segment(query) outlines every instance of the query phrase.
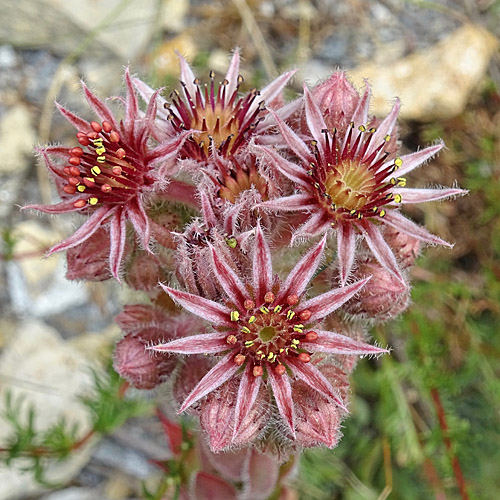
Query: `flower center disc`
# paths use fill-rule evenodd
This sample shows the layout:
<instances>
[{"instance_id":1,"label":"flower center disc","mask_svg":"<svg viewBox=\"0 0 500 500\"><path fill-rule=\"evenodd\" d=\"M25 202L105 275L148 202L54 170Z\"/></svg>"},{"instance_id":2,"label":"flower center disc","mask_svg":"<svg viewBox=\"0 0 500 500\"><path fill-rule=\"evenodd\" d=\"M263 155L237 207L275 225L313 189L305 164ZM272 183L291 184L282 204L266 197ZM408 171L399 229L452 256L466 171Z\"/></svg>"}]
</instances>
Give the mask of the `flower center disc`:
<instances>
[{"instance_id":1,"label":"flower center disc","mask_svg":"<svg viewBox=\"0 0 500 500\"><path fill-rule=\"evenodd\" d=\"M264 342L268 342L272 340L276 335L276 331L275 327L271 326L267 326L263 328L262 328L259 333L259 338Z\"/></svg>"},{"instance_id":2,"label":"flower center disc","mask_svg":"<svg viewBox=\"0 0 500 500\"><path fill-rule=\"evenodd\" d=\"M209 104L205 109L198 107L196 117L192 120L191 127L193 129L201 130L202 132L194 135L193 138L201 147L202 144L207 155L210 142L212 141L216 149L230 137L230 143L228 149L230 151L233 143L239 131L239 124L238 119L233 116L233 107L228 107L224 108L220 103L216 103L213 109Z\"/></svg>"},{"instance_id":3,"label":"flower center disc","mask_svg":"<svg viewBox=\"0 0 500 500\"><path fill-rule=\"evenodd\" d=\"M376 181L373 173L362 165L355 161L345 160L327 172L325 186L327 194L331 196L331 202L337 206L349 210L359 210L363 208L368 201L376 186Z\"/></svg>"}]
</instances>

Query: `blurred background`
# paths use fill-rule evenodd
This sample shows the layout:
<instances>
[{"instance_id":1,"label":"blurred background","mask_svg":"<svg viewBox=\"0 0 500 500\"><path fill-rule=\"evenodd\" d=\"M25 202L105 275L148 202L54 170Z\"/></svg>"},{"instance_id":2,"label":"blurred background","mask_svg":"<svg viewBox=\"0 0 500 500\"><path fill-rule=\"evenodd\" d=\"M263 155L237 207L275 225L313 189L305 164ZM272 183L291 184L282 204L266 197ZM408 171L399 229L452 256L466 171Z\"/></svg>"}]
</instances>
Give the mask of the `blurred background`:
<instances>
[{"instance_id":1,"label":"blurred background","mask_svg":"<svg viewBox=\"0 0 500 500\"><path fill-rule=\"evenodd\" d=\"M91 118L80 91L80 77L101 97L120 95L123 69L126 65L153 87L164 86L167 94L179 85L176 49L188 59L202 81L213 70L223 76L233 47L242 48L244 85L259 88L286 69L301 67L286 95L293 98L305 79L310 86L325 78L336 68L348 69L358 89L367 77L373 86L373 114L384 115L397 95L403 102L399 133L405 150L413 151L442 137L448 147L436 160L413 173L408 183L416 187L457 184L471 192L466 198L408 209L407 214L444 239L456 242L454 249L427 248L413 272L413 303L402 319L374 328L374 340L393 346L392 356L360 362L354 376L350 418L344 422L344 437L336 451L319 449L304 453L295 486L300 500L496 499L500 491L500 332L500 53L500 0L405 1L401 0L216 0L0 0L0 256L0 500L23 498L50 500L116 500L142 498L144 484L152 492L164 476L150 461L170 456L153 410L162 393L130 392L130 401L113 409L118 418L97 437L92 404L82 404L80 396L95 392L96 382L91 370L105 372L119 331L111 322L129 296L113 283L78 283L65 280L65 256L42 259L45 250L75 227L71 217L38 216L18 210L22 204L57 201L44 167L37 164L32 146L49 143L76 144L72 127L55 112L54 99L86 118ZM32 443L62 420L75 428L76 443L66 460L57 462L23 457L20 438L31 423ZM108 388L120 387L110 376Z\"/></svg>"}]
</instances>

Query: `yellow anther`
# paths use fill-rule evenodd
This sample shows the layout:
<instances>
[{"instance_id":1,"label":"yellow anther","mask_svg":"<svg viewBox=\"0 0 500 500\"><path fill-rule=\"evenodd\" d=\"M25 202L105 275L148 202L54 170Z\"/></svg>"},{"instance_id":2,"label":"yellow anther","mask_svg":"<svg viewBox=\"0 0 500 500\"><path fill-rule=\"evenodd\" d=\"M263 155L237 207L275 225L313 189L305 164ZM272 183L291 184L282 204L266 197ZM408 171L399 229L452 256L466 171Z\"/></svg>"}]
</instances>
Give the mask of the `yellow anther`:
<instances>
[{"instance_id":1,"label":"yellow anther","mask_svg":"<svg viewBox=\"0 0 500 500\"><path fill-rule=\"evenodd\" d=\"M374 214L375 213L378 211L378 207L376 206L374 206L372 210L373 210Z\"/></svg>"},{"instance_id":2,"label":"yellow anther","mask_svg":"<svg viewBox=\"0 0 500 500\"><path fill-rule=\"evenodd\" d=\"M294 325L293 329L295 332L302 333L303 329L304 329L304 325L300 324L296 324L298 325ZM292 341L293 343L293 340Z\"/></svg>"},{"instance_id":3,"label":"yellow anther","mask_svg":"<svg viewBox=\"0 0 500 500\"><path fill-rule=\"evenodd\" d=\"M77 186L77 190L80 192L84 192L86 188L87 187L81 184Z\"/></svg>"},{"instance_id":4,"label":"yellow anther","mask_svg":"<svg viewBox=\"0 0 500 500\"><path fill-rule=\"evenodd\" d=\"M270 352L267 357L270 362L273 358L274 354L273 352L272 352Z\"/></svg>"},{"instance_id":5,"label":"yellow anther","mask_svg":"<svg viewBox=\"0 0 500 500\"><path fill-rule=\"evenodd\" d=\"M90 205L96 205L98 202L98 198L94 197L90 197L88 201L89 201Z\"/></svg>"},{"instance_id":6,"label":"yellow anther","mask_svg":"<svg viewBox=\"0 0 500 500\"><path fill-rule=\"evenodd\" d=\"M379 214L381 216L379 217L384 217L386 213L386 212L385 210L381 210Z\"/></svg>"},{"instance_id":7,"label":"yellow anther","mask_svg":"<svg viewBox=\"0 0 500 500\"><path fill-rule=\"evenodd\" d=\"M101 147L96 148L96 153L99 155L105 154L106 150L103 146L99 146Z\"/></svg>"},{"instance_id":8,"label":"yellow anther","mask_svg":"<svg viewBox=\"0 0 500 500\"><path fill-rule=\"evenodd\" d=\"M375 133L377 129L374 127L373 127L369 129L370 134L371 133Z\"/></svg>"},{"instance_id":9,"label":"yellow anther","mask_svg":"<svg viewBox=\"0 0 500 500\"><path fill-rule=\"evenodd\" d=\"M360 213L358 213L357 217L360 221L363 217L364 216Z\"/></svg>"},{"instance_id":10,"label":"yellow anther","mask_svg":"<svg viewBox=\"0 0 500 500\"><path fill-rule=\"evenodd\" d=\"M300 342L300 340L295 338L291 340L292 345L293 344L297 344L297 346Z\"/></svg>"},{"instance_id":11,"label":"yellow anther","mask_svg":"<svg viewBox=\"0 0 500 500\"><path fill-rule=\"evenodd\" d=\"M390 181L391 184L394 185L398 182L396 180L395 178L391 178Z\"/></svg>"},{"instance_id":12,"label":"yellow anther","mask_svg":"<svg viewBox=\"0 0 500 500\"><path fill-rule=\"evenodd\" d=\"M364 125L360 125L358 128L359 131L364 132L366 131L366 127Z\"/></svg>"},{"instance_id":13,"label":"yellow anther","mask_svg":"<svg viewBox=\"0 0 500 500\"><path fill-rule=\"evenodd\" d=\"M102 145L103 139L101 138L95 138L97 139L93 139L92 141L95 146L100 147Z\"/></svg>"},{"instance_id":14,"label":"yellow anther","mask_svg":"<svg viewBox=\"0 0 500 500\"><path fill-rule=\"evenodd\" d=\"M239 321L240 315L239 311L231 311L230 316L231 321Z\"/></svg>"},{"instance_id":15,"label":"yellow anther","mask_svg":"<svg viewBox=\"0 0 500 500\"><path fill-rule=\"evenodd\" d=\"M244 347L250 347L254 345L254 341L252 340L248 340L250 341L245 341L244 345L246 346Z\"/></svg>"},{"instance_id":16,"label":"yellow anther","mask_svg":"<svg viewBox=\"0 0 500 500\"><path fill-rule=\"evenodd\" d=\"M105 159L106 160L105 156L98 156L97 159L98 162L101 163L105 163Z\"/></svg>"},{"instance_id":17,"label":"yellow anther","mask_svg":"<svg viewBox=\"0 0 500 500\"><path fill-rule=\"evenodd\" d=\"M402 201L402 196L399 194L395 194L394 197L394 201L397 203L401 203Z\"/></svg>"},{"instance_id":18,"label":"yellow anther","mask_svg":"<svg viewBox=\"0 0 500 500\"><path fill-rule=\"evenodd\" d=\"M248 321L249 324L251 324L255 322L256 321L256 317L255 316L251 316Z\"/></svg>"},{"instance_id":19,"label":"yellow anther","mask_svg":"<svg viewBox=\"0 0 500 500\"><path fill-rule=\"evenodd\" d=\"M248 334L252 332L246 327L242 327L241 330L243 333Z\"/></svg>"},{"instance_id":20,"label":"yellow anther","mask_svg":"<svg viewBox=\"0 0 500 500\"><path fill-rule=\"evenodd\" d=\"M290 347L295 349L298 350L298 345L296 344L292 344Z\"/></svg>"},{"instance_id":21,"label":"yellow anther","mask_svg":"<svg viewBox=\"0 0 500 500\"><path fill-rule=\"evenodd\" d=\"M350 211L350 215L353 216L356 214L356 209L355 211L354 209Z\"/></svg>"},{"instance_id":22,"label":"yellow anther","mask_svg":"<svg viewBox=\"0 0 500 500\"><path fill-rule=\"evenodd\" d=\"M403 162L402 158L399 157L394 160L394 165L398 168L400 168L402 166Z\"/></svg>"},{"instance_id":23,"label":"yellow anther","mask_svg":"<svg viewBox=\"0 0 500 500\"><path fill-rule=\"evenodd\" d=\"M294 315L295 317L295 312L293 310L289 310L287 313L287 319L289 320L293 319Z\"/></svg>"},{"instance_id":24,"label":"yellow anther","mask_svg":"<svg viewBox=\"0 0 500 500\"><path fill-rule=\"evenodd\" d=\"M404 187L406 186L406 178L402 177L401 177L397 179L398 183L399 186Z\"/></svg>"},{"instance_id":25,"label":"yellow anther","mask_svg":"<svg viewBox=\"0 0 500 500\"><path fill-rule=\"evenodd\" d=\"M237 241L236 238L230 238L226 239L226 242L229 247L235 249L237 245Z\"/></svg>"},{"instance_id":26,"label":"yellow anther","mask_svg":"<svg viewBox=\"0 0 500 500\"><path fill-rule=\"evenodd\" d=\"M387 143L390 139L391 137L388 133L384 138L384 139Z\"/></svg>"},{"instance_id":27,"label":"yellow anther","mask_svg":"<svg viewBox=\"0 0 500 500\"><path fill-rule=\"evenodd\" d=\"M276 313L277 313L281 312L282 308L282 306L281 305L277 305L274 309L273 311Z\"/></svg>"},{"instance_id":28,"label":"yellow anther","mask_svg":"<svg viewBox=\"0 0 500 500\"><path fill-rule=\"evenodd\" d=\"M269 313L269 309L267 307L263 306L260 309L260 310L263 314L267 314Z\"/></svg>"},{"instance_id":29,"label":"yellow anther","mask_svg":"<svg viewBox=\"0 0 500 500\"><path fill-rule=\"evenodd\" d=\"M286 349L282 348L279 350L279 353L283 353L285 350Z\"/></svg>"},{"instance_id":30,"label":"yellow anther","mask_svg":"<svg viewBox=\"0 0 500 500\"><path fill-rule=\"evenodd\" d=\"M101 173L101 169L96 165L91 168L91 173L96 176L100 174Z\"/></svg>"}]
</instances>

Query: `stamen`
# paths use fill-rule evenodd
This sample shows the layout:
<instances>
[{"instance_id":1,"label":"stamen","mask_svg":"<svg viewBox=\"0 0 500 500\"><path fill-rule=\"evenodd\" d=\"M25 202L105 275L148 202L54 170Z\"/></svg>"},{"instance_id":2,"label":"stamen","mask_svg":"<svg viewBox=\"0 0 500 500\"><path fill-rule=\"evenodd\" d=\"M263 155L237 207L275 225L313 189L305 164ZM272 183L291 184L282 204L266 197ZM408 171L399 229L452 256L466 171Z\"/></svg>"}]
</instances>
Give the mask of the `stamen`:
<instances>
[{"instance_id":1,"label":"stamen","mask_svg":"<svg viewBox=\"0 0 500 500\"><path fill-rule=\"evenodd\" d=\"M240 317L240 315L239 311L235 310L236 311L231 311L230 316L231 321L235 321L235 322L239 321Z\"/></svg>"},{"instance_id":2,"label":"stamen","mask_svg":"<svg viewBox=\"0 0 500 500\"><path fill-rule=\"evenodd\" d=\"M246 358L247 357L242 354L237 354L234 358L234 363L239 366L242 366L244 363Z\"/></svg>"}]
</instances>

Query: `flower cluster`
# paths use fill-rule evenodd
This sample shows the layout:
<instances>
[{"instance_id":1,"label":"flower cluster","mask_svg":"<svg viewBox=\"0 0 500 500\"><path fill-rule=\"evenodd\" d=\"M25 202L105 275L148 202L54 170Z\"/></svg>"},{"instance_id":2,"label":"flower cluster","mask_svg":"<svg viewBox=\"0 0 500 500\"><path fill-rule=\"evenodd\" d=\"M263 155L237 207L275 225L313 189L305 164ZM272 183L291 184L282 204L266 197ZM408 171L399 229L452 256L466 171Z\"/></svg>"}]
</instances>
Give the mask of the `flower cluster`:
<instances>
[{"instance_id":1,"label":"flower cluster","mask_svg":"<svg viewBox=\"0 0 500 500\"><path fill-rule=\"evenodd\" d=\"M226 76L218 84L212 71L208 83L201 83L180 55L181 85L167 97L125 72L126 97L114 101L123 104L123 119L116 119L108 103L100 100L83 84L84 95L98 118L88 123L60 105L59 109L77 130L76 143L68 147L49 146L38 151L53 176L62 201L52 206L30 205L47 213L78 212L87 219L74 234L48 252L68 250L68 278L100 281L113 277L149 295L152 304L128 305L116 320L126 334L116 347L114 368L136 388L150 389L168 383L176 411L197 415L212 452L246 449L251 445L278 455L309 446L335 447L340 437L340 426L349 409L349 376L360 357L385 354L388 350L368 342L366 327L402 313L409 301L408 269L412 266L422 244L451 245L402 215L402 205L450 198L465 193L457 188L408 188L405 175L434 157L444 146L441 142L410 154L400 154L397 125L399 101L382 121L369 115L370 86L359 94L341 71L287 104L281 93L295 72L286 72L261 90L245 90L239 71L239 51L234 52Z\"/></svg>"}]
</instances>

